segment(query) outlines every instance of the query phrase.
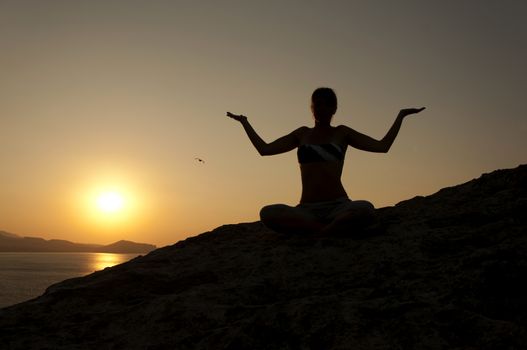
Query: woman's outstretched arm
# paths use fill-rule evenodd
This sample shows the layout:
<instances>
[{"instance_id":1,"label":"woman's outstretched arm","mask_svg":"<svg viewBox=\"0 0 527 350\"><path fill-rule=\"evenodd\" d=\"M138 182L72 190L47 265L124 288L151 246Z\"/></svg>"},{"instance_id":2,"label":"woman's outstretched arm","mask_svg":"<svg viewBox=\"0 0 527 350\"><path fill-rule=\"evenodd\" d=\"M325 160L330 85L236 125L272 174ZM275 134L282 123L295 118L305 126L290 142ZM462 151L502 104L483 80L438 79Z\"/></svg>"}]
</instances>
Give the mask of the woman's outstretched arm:
<instances>
[{"instance_id":1,"label":"woman's outstretched arm","mask_svg":"<svg viewBox=\"0 0 527 350\"><path fill-rule=\"evenodd\" d=\"M403 121L406 116L420 112L426 108L424 107L420 108L414 108L402 109L397 116L395 121L385 136L380 140L376 140L370 137L345 126L347 144L355 148L371 152L375 152L384 153L388 152L396 137L397 136Z\"/></svg>"},{"instance_id":2,"label":"woman's outstretched arm","mask_svg":"<svg viewBox=\"0 0 527 350\"><path fill-rule=\"evenodd\" d=\"M264 156L267 155L272 155L287 152L299 146L301 133L305 127L302 127L270 143L266 143L256 132L250 124L246 116L242 115L237 115L227 112L227 116L241 123L250 140L260 155Z\"/></svg>"}]
</instances>

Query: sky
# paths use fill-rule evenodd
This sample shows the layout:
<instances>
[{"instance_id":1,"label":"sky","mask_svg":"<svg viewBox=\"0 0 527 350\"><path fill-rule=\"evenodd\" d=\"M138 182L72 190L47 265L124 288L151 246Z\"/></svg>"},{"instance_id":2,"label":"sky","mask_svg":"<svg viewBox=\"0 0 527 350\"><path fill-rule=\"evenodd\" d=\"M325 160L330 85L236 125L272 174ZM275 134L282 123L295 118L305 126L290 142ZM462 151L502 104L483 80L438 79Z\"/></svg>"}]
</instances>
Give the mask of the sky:
<instances>
[{"instance_id":1,"label":"sky","mask_svg":"<svg viewBox=\"0 0 527 350\"><path fill-rule=\"evenodd\" d=\"M429 195L444 187L456 185L496 169L515 167L527 161L527 108L524 100L527 87L527 4L524 0L281 1L41 0L0 0L0 229L21 235L103 244L125 239L164 246L225 224L257 221L260 207L273 203L298 204L301 186L295 151L267 158L258 155L239 124L224 115L228 111L246 115L261 137L269 142L303 125L313 126L309 98L314 89L323 85L335 89L340 103L333 125L343 124L377 139L383 138L401 108L426 106L426 111L406 119L391 150L385 155L348 149L342 181L351 199L368 199L378 208L420 195ZM96 203L100 193L119 192L124 199L121 211L102 212Z\"/></svg>"}]
</instances>

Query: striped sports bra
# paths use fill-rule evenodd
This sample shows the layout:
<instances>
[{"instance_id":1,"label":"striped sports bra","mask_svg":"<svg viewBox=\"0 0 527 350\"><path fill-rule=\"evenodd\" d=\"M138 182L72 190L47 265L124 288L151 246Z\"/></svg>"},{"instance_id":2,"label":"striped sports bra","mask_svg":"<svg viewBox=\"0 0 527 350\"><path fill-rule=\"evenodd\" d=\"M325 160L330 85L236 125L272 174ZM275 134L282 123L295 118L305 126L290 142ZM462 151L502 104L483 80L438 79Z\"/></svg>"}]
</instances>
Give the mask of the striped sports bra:
<instances>
[{"instance_id":1,"label":"striped sports bra","mask_svg":"<svg viewBox=\"0 0 527 350\"><path fill-rule=\"evenodd\" d=\"M303 144L299 146L297 150L297 154L298 160L300 164L316 162L336 161L340 161L344 160L346 150L345 146L343 150L341 146L335 143L329 143L325 144Z\"/></svg>"}]
</instances>

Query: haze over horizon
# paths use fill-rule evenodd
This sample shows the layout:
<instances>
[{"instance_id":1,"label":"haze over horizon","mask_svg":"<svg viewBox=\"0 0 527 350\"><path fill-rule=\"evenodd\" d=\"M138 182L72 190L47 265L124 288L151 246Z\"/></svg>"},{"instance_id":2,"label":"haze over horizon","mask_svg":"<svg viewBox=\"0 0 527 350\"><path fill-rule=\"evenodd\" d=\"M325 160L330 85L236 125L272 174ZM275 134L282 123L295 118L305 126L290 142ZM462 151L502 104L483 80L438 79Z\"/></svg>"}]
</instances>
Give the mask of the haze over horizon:
<instances>
[{"instance_id":1,"label":"haze over horizon","mask_svg":"<svg viewBox=\"0 0 527 350\"><path fill-rule=\"evenodd\" d=\"M308 101L313 90L320 86L334 87L340 103L333 125L344 124L375 138L383 137L401 108L427 106L424 112L406 120L389 154L377 154L348 149L342 180L351 199L369 199L377 208L419 195L427 195L499 168L511 168L526 162L527 108L523 100L527 85L527 3L520 1L322 1L235 1L217 2L113 0L77 1L0 0L0 42L2 46L0 92L0 230L27 236L61 239L77 242L107 244L123 239L163 246L224 224L257 221L260 207L272 203L296 204L300 196L300 177L295 152L271 157L259 157L239 125L225 116L226 111L245 114L263 139L269 142L302 125L313 126Z\"/></svg>"}]
</instances>

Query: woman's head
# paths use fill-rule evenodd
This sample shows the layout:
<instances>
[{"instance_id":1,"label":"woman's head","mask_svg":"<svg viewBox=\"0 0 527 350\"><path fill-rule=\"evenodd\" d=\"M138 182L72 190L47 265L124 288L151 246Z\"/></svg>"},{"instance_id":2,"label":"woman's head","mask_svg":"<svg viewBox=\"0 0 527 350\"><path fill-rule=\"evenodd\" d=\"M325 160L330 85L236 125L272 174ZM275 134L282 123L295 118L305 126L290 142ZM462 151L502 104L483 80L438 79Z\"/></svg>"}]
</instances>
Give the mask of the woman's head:
<instances>
[{"instance_id":1,"label":"woman's head","mask_svg":"<svg viewBox=\"0 0 527 350\"><path fill-rule=\"evenodd\" d=\"M315 90L312 95L311 100L311 109L314 117L317 122L325 123L329 123L336 112L337 108L337 98L335 92L330 88L324 87L320 87Z\"/></svg>"}]
</instances>

